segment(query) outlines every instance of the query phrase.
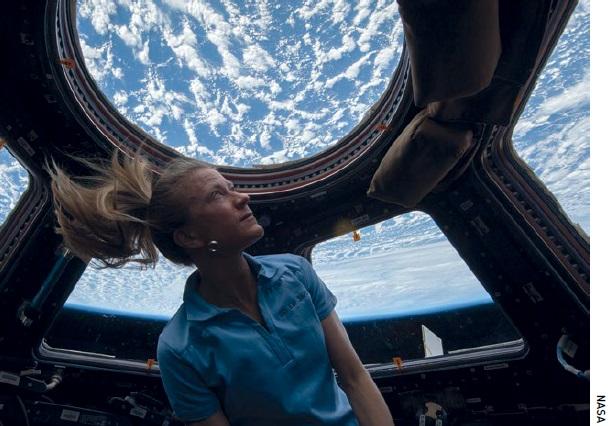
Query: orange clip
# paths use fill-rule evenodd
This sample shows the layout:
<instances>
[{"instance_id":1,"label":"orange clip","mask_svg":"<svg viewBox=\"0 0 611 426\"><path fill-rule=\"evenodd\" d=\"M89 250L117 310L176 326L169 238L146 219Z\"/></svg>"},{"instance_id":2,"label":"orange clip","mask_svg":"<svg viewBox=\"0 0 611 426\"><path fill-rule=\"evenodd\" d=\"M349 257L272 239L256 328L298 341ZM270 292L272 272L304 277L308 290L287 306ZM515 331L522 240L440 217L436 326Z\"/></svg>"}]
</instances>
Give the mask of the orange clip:
<instances>
[{"instance_id":1,"label":"orange clip","mask_svg":"<svg viewBox=\"0 0 611 426\"><path fill-rule=\"evenodd\" d=\"M398 369L402 369L402 359L399 357L393 357L393 361L396 366Z\"/></svg>"},{"instance_id":2,"label":"orange clip","mask_svg":"<svg viewBox=\"0 0 611 426\"><path fill-rule=\"evenodd\" d=\"M7 143L5 139L1 138L0 139L0 149L2 149L6 144Z\"/></svg>"},{"instance_id":3,"label":"orange clip","mask_svg":"<svg viewBox=\"0 0 611 426\"><path fill-rule=\"evenodd\" d=\"M358 230L354 230L356 231L353 231L353 241L359 241L361 238L360 232Z\"/></svg>"},{"instance_id":4,"label":"orange clip","mask_svg":"<svg viewBox=\"0 0 611 426\"><path fill-rule=\"evenodd\" d=\"M149 359L146 361L147 369L149 369L150 370L156 362L155 359Z\"/></svg>"},{"instance_id":5,"label":"orange clip","mask_svg":"<svg viewBox=\"0 0 611 426\"><path fill-rule=\"evenodd\" d=\"M76 66L74 59L70 58L63 58L59 60L60 63L70 69L74 69Z\"/></svg>"},{"instance_id":6,"label":"orange clip","mask_svg":"<svg viewBox=\"0 0 611 426\"><path fill-rule=\"evenodd\" d=\"M375 125L375 129L382 131L390 130L391 128L391 127L387 125L382 123L379 123Z\"/></svg>"}]
</instances>

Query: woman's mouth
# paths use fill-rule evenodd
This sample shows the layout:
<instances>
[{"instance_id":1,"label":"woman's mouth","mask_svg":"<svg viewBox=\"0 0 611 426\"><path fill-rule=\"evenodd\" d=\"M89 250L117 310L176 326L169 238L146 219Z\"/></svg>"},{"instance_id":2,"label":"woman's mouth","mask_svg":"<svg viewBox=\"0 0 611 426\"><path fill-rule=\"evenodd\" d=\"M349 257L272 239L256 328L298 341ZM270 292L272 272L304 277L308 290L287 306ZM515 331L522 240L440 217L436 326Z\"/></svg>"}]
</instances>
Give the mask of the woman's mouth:
<instances>
[{"instance_id":1,"label":"woman's mouth","mask_svg":"<svg viewBox=\"0 0 611 426\"><path fill-rule=\"evenodd\" d=\"M254 217L252 213L249 213L244 215L240 218L240 222L252 219L254 219Z\"/></svg>"}]
</instances>

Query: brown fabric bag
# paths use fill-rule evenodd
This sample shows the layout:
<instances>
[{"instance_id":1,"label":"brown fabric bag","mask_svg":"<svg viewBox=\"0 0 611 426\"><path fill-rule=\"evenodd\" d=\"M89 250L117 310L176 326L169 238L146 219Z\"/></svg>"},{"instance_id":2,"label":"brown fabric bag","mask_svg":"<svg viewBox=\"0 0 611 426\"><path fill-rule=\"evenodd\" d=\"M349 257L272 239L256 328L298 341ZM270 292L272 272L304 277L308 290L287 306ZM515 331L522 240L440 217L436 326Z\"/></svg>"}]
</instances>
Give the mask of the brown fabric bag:
<instances>
[{"instance_id":1,"label":"brown fabric bag","mask_svg":"<svg viewBox=\"0 0 611 426\"><path fill-rule=\"evenodd\" d=\"M473 132L467 129L454 126L450 124L441 124L429 118L427 110L423 110L415 117L394 142L384 157L371 182L367 196L383 201L398 204L408 208L413 207L425 197L447 174L458 162L461 157L472 144Z\"/></svg>"},{"instance_id":2,"label":"brown fabric bag","mask_svg":"<svg viewBox=\"0 0 611 426\"><path fill-rule=\"evenodd\" d=\"M550 5L545 1L521 0L500 0L499 5L499 14L502 45L502 52L489 86L474 95L458 99L438 99L428 105L430 116L440 121L466 121L493 124L508 125L515 111L528 79L533 71L543 42ZM458 78L449 71L444 76L451 79Z\"/></svg>"},{"instance_id":3,"label":"brown fabric bag","mask_svg":"<svg viewBox=\"0 0 611 426\"><path fill-rule=\"evenodd\" d=\"M422 107L431 102L448 100L473 95L489 85L501 54L501 41L499 25L498 0L398 0L399 10L403 23L410 59L410 69L413 83L415 104Z\"/></svg>"}]
</instances>

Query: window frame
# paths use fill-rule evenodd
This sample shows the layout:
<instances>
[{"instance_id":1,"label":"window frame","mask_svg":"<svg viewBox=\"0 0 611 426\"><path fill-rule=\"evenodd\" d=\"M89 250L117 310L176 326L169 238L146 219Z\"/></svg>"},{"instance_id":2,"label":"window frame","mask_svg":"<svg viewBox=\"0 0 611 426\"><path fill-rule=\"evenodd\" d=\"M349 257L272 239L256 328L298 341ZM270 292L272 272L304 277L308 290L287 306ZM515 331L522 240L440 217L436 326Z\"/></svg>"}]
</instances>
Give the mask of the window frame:
<instances>
[{"instance_id":1,"label":"window frame","mask_svg":"<svg viewBox=\"0 0 611 426\"><path fill-rule=\"evenodd\" d=\"M392 362L385 363L365 364L364 366L374 379L400 376L426 372L443 369L443 370L481 366L492 368L505 362L522 360L529 354L529 347L522 338L516 340L473 348L464 349L436 357L405 360L401 361L401 368ZM156 360L152 362L148 360L135 360L119 358L112 355L51 347L44 338L33 352L34 358L42 364L53 365L61 364L62 366L95 370L102 370L131 373L131 374L159 376L159 368Z\"/></svg>"},{"instance_id":2,"label":"window frame","mask_svg":"<svg viewBox=\"0 0 611 426\"><path fill-rule=\"evenodd\" d=\"M10 273L11 267L20 250L27 242L27 236L33 231L51 200L50 194L47 188L41 181L39 174L24 159L28 158L23 151L27 148L32 149L24 139L20 138L21 147L14 146L7 136L8 141L2 149L7 149L9 153L25 170L28 174L29 179L27 188L21 195L14 208L10 211L0 229L0 283L2 283L6 275Z\"/></svg>"},{"instance_id":3,"label":"window frame","mask_svg":"<svg viewBox=\"0 0 611 426\"><path fill-rule=\"evenodd\" d=\"M334 145L325 150L310 157L280 164L254 168L219 166L218 170L235 184L236 188L251 195L254 200L283 200L296 194L315 193L321 186L330 184L374 157L394 140L392 132L381 130L396 127L403 119L403 108L412 101L408 51L404 40L401 58L385 90L378 101L372 105L358 124ZM64 91L74 113L81 121L92 123L95 130L90 132L90 136L101 146L110 151L114 145L123 150L135 151L142 142L154 165L161 168L179 154L174 149L162 144L122 116L100 90L87 70L78 39L76 20L76 2L71 0L58 0L56 13L48 14L48 36L56 56L62 58L73 58L75 67L56 65L53 70Z\"/></svg>"}]
</instances>

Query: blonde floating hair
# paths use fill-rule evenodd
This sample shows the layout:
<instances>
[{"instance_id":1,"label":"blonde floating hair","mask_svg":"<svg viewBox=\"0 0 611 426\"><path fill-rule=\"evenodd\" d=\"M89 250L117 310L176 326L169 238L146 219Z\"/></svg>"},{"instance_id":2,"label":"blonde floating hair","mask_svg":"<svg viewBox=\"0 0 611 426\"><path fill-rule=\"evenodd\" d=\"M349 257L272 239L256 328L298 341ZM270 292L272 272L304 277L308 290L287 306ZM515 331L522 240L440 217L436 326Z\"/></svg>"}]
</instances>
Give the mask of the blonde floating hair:
<instances>
[{"instance_id":1,"label":"blonde floating hair","mask_svg":"<svg viewBox=\"0 0 611 426\"><path fill-rule=\"evenodd\" d=\"M98 174L89 176L69 176L53 161L45 166L52 179L51 185L54 201L55 212L59 226L54 230L63 236L65 246L86 263L93 258L103 262L101 268L118 268L129 262L136 262L145 267L149 265L154 267L159 258L156 248L172 262L193 267L193 261L184 250L174 242L173 232L188 221L188 205L181 190L183 180L196 170L211 167L207 164L191 158L179 157L170 163L158 177L154 175L150 162L138 152L131 158L125 155L120 159L119 150L115 149L110 162L71 157ZM141 254L139 258L133 257Z\"/></svg>"}]
</instances>

